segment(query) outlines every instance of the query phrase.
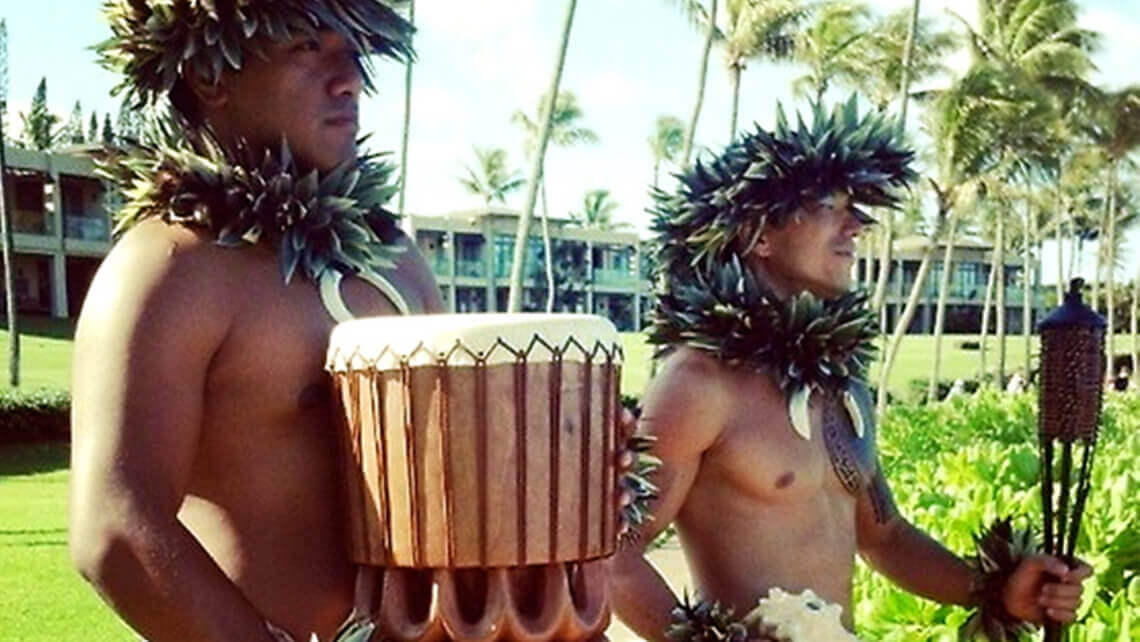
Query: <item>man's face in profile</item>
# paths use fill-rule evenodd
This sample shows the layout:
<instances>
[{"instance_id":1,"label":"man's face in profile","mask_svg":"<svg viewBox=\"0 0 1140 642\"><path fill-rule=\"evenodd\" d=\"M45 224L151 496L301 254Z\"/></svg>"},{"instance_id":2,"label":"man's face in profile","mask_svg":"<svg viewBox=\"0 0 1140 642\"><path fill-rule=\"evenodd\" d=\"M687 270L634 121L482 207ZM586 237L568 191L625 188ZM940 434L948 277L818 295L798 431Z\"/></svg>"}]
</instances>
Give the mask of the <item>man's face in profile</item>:
<instances>
[{"instance_id":1,"label":"man's face in profile","mask_svg":"<svg viewBox=\"0 0 1140 642\"><path fill-rule=\"evenodd\" d=\"M264 48L267 59L249 54L241 71L226 75L222 81L223 102L217 109L230 135L243 137L255 145L274 146L284 137L288 140L293 154L304 163L325 171L355 157L358 128L359 99L363 84L359 53L344 38L332 31L324 30L311 37L300 36L285 42L267 44Z\"/></svg>"}]
</instances>

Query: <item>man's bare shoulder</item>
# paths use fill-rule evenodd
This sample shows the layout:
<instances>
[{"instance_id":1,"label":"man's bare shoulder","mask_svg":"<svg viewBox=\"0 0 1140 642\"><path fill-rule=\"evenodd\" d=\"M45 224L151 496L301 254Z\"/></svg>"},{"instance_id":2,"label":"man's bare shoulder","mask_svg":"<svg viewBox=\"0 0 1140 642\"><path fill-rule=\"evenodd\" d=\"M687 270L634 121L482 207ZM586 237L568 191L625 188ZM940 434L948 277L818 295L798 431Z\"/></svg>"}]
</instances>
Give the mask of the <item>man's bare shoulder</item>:
<instances>
[{"instance_id":1,"label":"man's bare shoulder","mask_svg":"<svg viewBox=\"0 0 1140 642\"><path fill-rule=\"evenodd\" d=\"M663 360L659 377L663 384L694 389L701 394L716 391L722 391L724 386L730 383L733 371L720 360L707 352L686 346L681 346L672 352Z\"/></svg>"},{"instance_id":2,"label":"man's bare shoulder","mask_svg":"<svg viewBox=\"0 0 1140 642\"><path fill-rule=\"evenodd\" d=\"M666 357L659 372L648 388L645 398L643 421L648 432L657 438L662 448L668 449L671 442L688 449L693 448L705 449L717 440L727 420L732 414L735 400L736 378L732 370L713 356L693 348L681 347Z\"/></svg>"},{"instance_id":3,"label":"man's bare shoulder","mask_svg":"<svg viewBox=\"0 0 1140 642\"><path fill-rule=\"evenodd\" d=\"M121 237L101 265L89 290L82 312L78 332L83 335L88 326L105 322L134 324L159 315L166 322L191 328L201 323L213 326L225 316L219 313L236 305L231 291L240 278L232 273L239 252L220 247L204 234L183 226L150 220L138 224Z\"/></svg>"}]
</instances>

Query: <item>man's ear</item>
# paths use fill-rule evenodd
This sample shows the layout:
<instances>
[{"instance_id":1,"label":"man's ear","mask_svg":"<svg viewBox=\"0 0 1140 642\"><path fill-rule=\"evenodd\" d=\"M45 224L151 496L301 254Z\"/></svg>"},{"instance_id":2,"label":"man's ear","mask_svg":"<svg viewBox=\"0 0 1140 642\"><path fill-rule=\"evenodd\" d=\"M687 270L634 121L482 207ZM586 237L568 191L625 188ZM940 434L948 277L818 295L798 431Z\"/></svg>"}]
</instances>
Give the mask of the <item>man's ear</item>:
<instances>
[{"instance_id":1,"label":"man's ear","mask_svg":"<svg viewBox=\"0 0 1140 642\"><path fill-rule=\"evenodd\" d=\"M229 96L228 88L226 87L224 74L215 82L211 82L206 78L199 74L191 72L186 75L185 79L191 90L201 105L206 108L215 109L222 107L227 103Z\"/></svg>"},{"instance_id":2,"label":"man's ear","mask_svg":"<svg viewBox=\"0 0 1140 642\"><path fill-rule=\"evenodd\" d=\"M771 253L771 245L765 224L762 222L758 223L749 223L744 225L742 231L741 241L743 245L742 249L745 254L755 256L759 258L768 258Z\"/></svg>"},{"instance_id":3,"label":"man's ear","mask_svg":"<svg viewBox=\"0 0 1140 642\"><path fill-rule=\"evenodd\" d=\"M772 249L768 233L761 232L753 246L752 254L759 258L769 258L771 255Z\"/></svg>"}]
</instances>

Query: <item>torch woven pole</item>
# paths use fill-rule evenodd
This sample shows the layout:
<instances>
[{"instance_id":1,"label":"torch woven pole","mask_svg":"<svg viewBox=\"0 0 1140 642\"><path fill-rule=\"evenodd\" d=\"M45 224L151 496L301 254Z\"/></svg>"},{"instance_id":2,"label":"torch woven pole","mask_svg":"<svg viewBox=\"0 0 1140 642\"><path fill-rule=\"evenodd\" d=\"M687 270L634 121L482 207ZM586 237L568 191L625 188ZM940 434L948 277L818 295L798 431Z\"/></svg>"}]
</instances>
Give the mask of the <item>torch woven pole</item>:
<instances>
[{"instance_id":1,"label":"torch woven pole","mask_svg":"<svg viewBox=\"0 0 1140 642\"><path fill-rule=\"evenodd\" d=\"M1039 390L1039 435L1045 552L1073 562L1084 510L1091 487L1091 477L1102 402L1102 375L1106 358L1104 352L1106 325L1102 318L1082 303L1080 291L1084 281L1074 279L1063 305L1041 322L1041 374ZM1045 642L1058 642L1064 638L1063 625L1050 621L1045 627ZM1080 468L1073 470L1075 449L1079 449ZM1060 446L1060 461L1056 462L1057 446Z\"/></svg>"}]
</instances>

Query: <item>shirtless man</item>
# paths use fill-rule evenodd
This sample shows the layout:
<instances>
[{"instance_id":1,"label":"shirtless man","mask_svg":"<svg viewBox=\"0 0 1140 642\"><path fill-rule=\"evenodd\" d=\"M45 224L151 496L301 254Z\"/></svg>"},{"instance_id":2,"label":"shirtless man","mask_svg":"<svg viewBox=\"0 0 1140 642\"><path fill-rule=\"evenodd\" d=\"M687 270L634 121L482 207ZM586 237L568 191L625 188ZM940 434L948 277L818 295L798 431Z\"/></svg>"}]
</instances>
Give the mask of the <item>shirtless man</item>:
<instances>
[{"instance_id":1,"label":"shirtless man","mask_svg":"<svg viewBox=\"0 0 1140 642\"><path fill-rule=\"evenodd\" d=\"M668 524L675 523L688 564L702 598L732 607L738 616L748 612L775 586L795 593L807 589L844 608L846 628L851 629L852 578L856 553L904 588L939 602L975 606L982 576L898 515L877 461L870 399L851 361L839 360L852 376L839 377L809 372L825 361L821 354L799 354L796 369L778 355L796 338L787 323L790 299L804 292L829 302L793 326L802 330L814 317L826 317L830 329L862 317L860 297L849 295L855 240L870 218L854 207L856 203L891 204L888 188L911 180L909 151L888 147L827 175L819 167L845 155L801 146L797 134L815 141L828 128L839 151L868 151L853 134L861 124L888 137L891 124L862 123L842 110L822 128L818 109L812 133L791 131L781 119L774 133L757 132L684 180L679 196L660 195L656 213L665 285L651 337L672 350L646 393L639 430L656 438L654 452L663 462L658 474L659 498L651 508L654 517L641 542L651 542ZM1010 619L1039 623L1045 618L1072 621L1088 566L1072 568L1049 556L1027 556L997 589ZM615 562L615 609L623 621L646 640L662 640L678 600L639 549L621 551ZM766 162L778 152L798 163L778 178ZM850 357L873 333L870 320L859 338L840 347ZM732 339L725 319L738 311L752 323L730 328L740 334ZM707 263L696 257L698 250L709 250ZM783 321L765 325L776 311Z\"/></svg>"},{"instance_id":2,"label":"shirtless man","mask_svg":"<svg viewBox=\"0 0 1140 642\"><path fill-rule=\"evenodd\" d=\"M192 207L194 216L173 216L204 194L186 194L190 179L167 167L151 192L151 207L135 207L138 222L121 237L95 277L82 312L75 338L70 552L79 571L131 627L150 640L193 641L308 640L312 632L327 641L350 612L355 572L346 556L339 507L339 478L324 357L333 320L314 284L320 261L301 259L286 283L278 245L267 242L289 228L270 230L268 221L234 247L223 247L221 226L238 214L214 203ZM176 49L174 103L187 133L210 131L230 150L242 138L254 149L278 149L285 138L299 167L325 172L356 157L358 99L366 78L361 56L371 53L409 55L411 28L390 9L374 0L312 0L290 3L312 10L321 21L303 29L274 1L236 17L221 10L221 41L202 45L202 16L175 15L172 20L198 39L197 53L183 59L179 31L158 42L137 2L110 15L117 38L103 45L105 61L128 75L127 83L142 98L155 101L168 91L152 57ZM410 313L441 311L441 298L429 268L407 237L373 226L364 243L395 260L378 271ZM397 302L356 277L341 260L343 305L359 316L397 313ZM351 26L329 11L334 3L366 18ZM365 198L354 213L367 209L374 223L391 219ZM239 23L251 16L257 18L251 38ZM213 77L202 55L220 60ZM173 202L165 189L182 190Z\"/></svg>"}]
</instances>

